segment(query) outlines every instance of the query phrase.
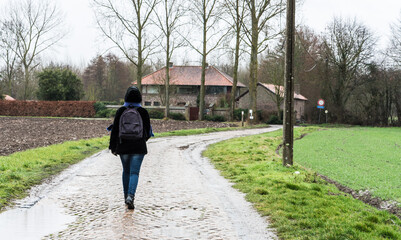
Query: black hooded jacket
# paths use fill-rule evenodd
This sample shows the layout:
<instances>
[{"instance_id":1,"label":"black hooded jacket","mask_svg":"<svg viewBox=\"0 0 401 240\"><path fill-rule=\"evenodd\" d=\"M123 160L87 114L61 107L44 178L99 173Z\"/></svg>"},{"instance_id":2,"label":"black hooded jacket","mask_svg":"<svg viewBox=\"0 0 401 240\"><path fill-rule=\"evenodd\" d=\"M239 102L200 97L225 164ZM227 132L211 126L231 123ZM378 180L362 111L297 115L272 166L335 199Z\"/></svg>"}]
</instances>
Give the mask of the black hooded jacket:
<instances>
[{"instance_id":1,"label":"black hooded jacket","mask_svg":"<svg viewBox=\"0 0 401 240\"><path fill-rule=\"evenodd\" d=\"M140 140L120 140L119 135L119 126L120 118L122 114L127 108L123 106L117 110L114 120L110 138L109 148L113 153L122 154L147 154L147 149L146 142L150 137L150 119L147 110L141 107L137 109L141 116L142 117L143 125L144 138ZM142 99L140 93L138 89L134 87L130 87L127 91L125 98L125 102L140 102Z\"/></svg>"}]
</instances>

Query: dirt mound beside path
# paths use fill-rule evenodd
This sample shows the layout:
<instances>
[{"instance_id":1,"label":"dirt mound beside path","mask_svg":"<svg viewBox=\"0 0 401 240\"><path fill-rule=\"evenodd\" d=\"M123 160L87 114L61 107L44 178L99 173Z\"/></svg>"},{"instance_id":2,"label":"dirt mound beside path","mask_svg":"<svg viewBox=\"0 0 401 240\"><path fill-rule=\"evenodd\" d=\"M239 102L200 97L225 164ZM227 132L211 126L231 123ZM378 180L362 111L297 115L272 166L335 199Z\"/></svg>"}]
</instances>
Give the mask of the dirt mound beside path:
<instances>
[{"instance_id":1,"label":"dirt mound beside path","mask_svg":"<svg viewBox=\"0 0 401 240\"><path fill-rule=\"evenodd\" d=\"M74 119L52 118L38 118L16 117L0 117L0 156L4 156L16 152L63 142L73 140L86 139L104 136L110 134L106 131L106 127L112 123L112 119L108 120L100 119ZM227 127L231 127L236 125L226 123L191 121L181 121L169 120L165 121L161 120L151 120L154 133L184 129L188 129L212 127L216 128Z\"/></svg>"}]
</instances>

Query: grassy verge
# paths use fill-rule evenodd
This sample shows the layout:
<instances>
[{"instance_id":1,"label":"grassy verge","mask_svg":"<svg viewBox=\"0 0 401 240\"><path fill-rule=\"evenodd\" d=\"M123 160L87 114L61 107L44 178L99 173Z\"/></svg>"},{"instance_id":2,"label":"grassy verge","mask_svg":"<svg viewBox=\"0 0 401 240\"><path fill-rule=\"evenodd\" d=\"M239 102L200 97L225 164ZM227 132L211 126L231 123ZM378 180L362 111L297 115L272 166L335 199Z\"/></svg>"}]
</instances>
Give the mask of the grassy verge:
<instances>
[{"instance_id":1,"label":"grassy verge","mask_svg":"<svg viewBox=\"0 0 401 240\"><path fill-rule=\"evenodd\" d=\"M28 189L34 185L38 184L44 179L61 171L71 165L107 147L108 143L108 137L104 137L86 140L71 141L40 148L32 149L23 152L19 152L6 156L0 157L0 209L7 205L11 199L21 198L25 196Z\"/></svg>"},{"instance_id":2,"label":"grassy verge","mask_svg":"<svg viewBox=\"0 0 401 240\"><path fill-rule=\"evenodd\" d=\"M159 137L178 136L182 136L193 135L209 133L214 132L226 131L241 130L246 129L257 128L268 127L268 125L264 124L259 124L261 125L257 125L242 127L236 127L216 128L205 128L193 129L179 130L167 132L157 133L155 133L155 137Z\"/></svg>"},{"instance_id":3,"label":"grassy verge","mask_svg":"<svg viewBox=\"0 0 401 240\"><path fill-rule=\"evenodd\" d=\"M355 127L353 128L342 128L325 131L314 132L301 140L295 142L294 154L298 163L308 168L312 168L322 174L342 184L355 190L369 190L373 196L379 197L386 200L394 200L401 203L401 128L383 128Z\"/></svg>"},{"instance_id":4,"label":"grassy verge","mask_svg":"<svg viewBox=\"0 0 401 240\"><path fill-rule=\"evenodd\" d=\"M221 172L223 176L235 183L234 187L245 193L248 201L252 202L261 214L269 216L273 226L281 239L389 239L401 239L401 221L395 216L385 211L380 211L339 191L334 185L329 184L317 177L316 173L297 166L290 168L282 167L281 158L275 154L275 150L282 140L282 131L234 139L214 144L204 152ZM295 129L295 137L299 137L301 134L314 132L320 128L314 127Z\"/></svg>"}]
</instances>

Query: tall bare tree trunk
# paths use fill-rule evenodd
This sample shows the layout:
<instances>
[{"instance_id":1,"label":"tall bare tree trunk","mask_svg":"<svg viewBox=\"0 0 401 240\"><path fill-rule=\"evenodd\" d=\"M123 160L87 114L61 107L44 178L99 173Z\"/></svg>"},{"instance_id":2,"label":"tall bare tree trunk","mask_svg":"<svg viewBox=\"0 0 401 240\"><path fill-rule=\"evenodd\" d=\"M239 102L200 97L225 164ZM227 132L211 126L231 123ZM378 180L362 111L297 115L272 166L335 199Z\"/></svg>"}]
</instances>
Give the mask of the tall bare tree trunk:
<instances>
[{"instance_id":1,"label":"tall bare tree trunk","mask_svg":"<svg viewBox=\"0 0 401 240\"><path fill-rule=\"evenodd\" d=\"M137 85L138 89L142 92L142 83L143 65L143 58L142 53L143 55L142 48L142 31L143 27L141 23L141 12L139 11L137 11L137 15L138 31L138 51L137 72Z\"/></svg>"},{"instance_id":2,"label":"tall bare tree trunk","mask_svg":"<svg viewBox=\"0 0 401 240\"><path fill-rule=\"evenodd\" d=\"M174 50L184 45L184 39L175 37L179 30L179 19L183 16L185 12L182 6L183 0L163 0L162 3L164 9L162 14L156 10L157 25L165 39L159 42L164 51L165 55L165 73L164 84L165 88L163 101L165 105L165 117L168 118L169 117L170 103L170 67L170 63ZM174 41L170 42L172 38Z\"/></svg>"},{"instance_id":3,"label":"tall bare tree trunk","mask_svg":"<svg viewBox=\"0 0 401 240\"><path fill-rule=\"evenodd\" d=\"M237 90L238 78L239 57L239 53L240 41L239 42L240 37L240 33L238 30L236 34L236 39L235 56L233 74L233 85L231 94L230 113L230 120L232 121L234 120L234 116L235 104L236 103L235 99Z\"/></svg>"},{"instance_id":4,"label":"tall bare tree trunk","mask_svg":"<svg viewBox=\"0 0 401 240\"><path fill-rule=\"evenodd\" d=\"M199 112L199 120L203 120L204 118L205 104L205 77L206 67L207 47L207 30L206 9L205 11L203 25L203 47L202 62L201 81L200 93Z\"/></svg>"},{"instance_id":5,"label":"tall bare tree trunk","mask_svg":"<svg viewBox=\"0 0 401 240\"><path fill-rule=\"evenodd\" d=\"M171 35L167 34L167 38L166 57L166 69L165 91L165 117L168 118L169 114L170 101L169 94L170 70L170 55L169 57L170 51L170 36ZM167 21L168 23L168 20Z\"/></svg>"},{"instance_id":6,"label":"tall bare tree trunk","mask_svg":"<svg viewBox=\"0 0 401 240\"><path fill-rule=\"evenodd\" d=\"M233 84L231 92L230 111L229 120L233 121L234 119L234 113L236 101L235 100L237 90L238 78L239 57L240 51L241 32L243 21L243 15L244 17L243 10L241 14L240 13L239 0L236 0L234 5L235 9L235 22L236 40L234 60L233 79Z\"/></svg>"},{"instance_id":7,"label":"tall bare tree trunk","mask_svg":"<svg viewBox=\"0 0 401 240\"><path fill-rule=\"evenodd\" d=\"M23 100L27 100L28 96L28 88L30 75L29 70L29 66L25 65L24 66L24 93Z\"/></svg>"},{"instance_id":8,"label":"tall bare tree trunk","mask_svg":"<svg viewBox=\"0 0 401 240\"><path fill-rule=\"evenodd\" d=\"M248 118L248 122L252 124L252 123L258 121L256 112L257 108L257 92L258 68L258 44L259 44L258 40L259 32L258 19L256 15L256 9L255 2L256 1L252 0L251 5L251 17L252 21L251 40L251 49L250 72L250 81L249 86L250 102L249 109L253 111L254 118L252 121Z\"/></svg>"}]
</instances>

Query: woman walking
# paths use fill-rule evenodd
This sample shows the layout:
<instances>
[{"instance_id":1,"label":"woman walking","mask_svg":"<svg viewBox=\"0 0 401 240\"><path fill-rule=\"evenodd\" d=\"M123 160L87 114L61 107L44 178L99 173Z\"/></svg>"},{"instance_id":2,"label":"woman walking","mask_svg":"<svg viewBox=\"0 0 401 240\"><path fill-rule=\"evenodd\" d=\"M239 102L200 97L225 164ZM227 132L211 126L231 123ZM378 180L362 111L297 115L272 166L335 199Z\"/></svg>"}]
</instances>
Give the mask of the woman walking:
<instances>
[{"instance_id":1,"label":"woman walking","mask_svg":"<svg viewBox=\"0 0 401 240\"><path fill-rule=\"evenodd\" d=\"M134 200L139 178L139 174L142 162L147 151L146 141L153 135L151 128L149 115L146 109L142 108L140 104L142 101L141 93L137 87L132 86L127 89L125 97L125 102L123 106L117 110L112 127L109 148L114 155L119 155L121 160L123 169L122 178L125 202L129 209L135 209ZM127 137L129 129L131 125L136 125L136 128L141 128L135 134L140 136ZM127 117L129 111L133 117ZM128 122L134 120L134 124ZM138 115L136 120L135 115Z\"/></svg>"}]
</instances>

